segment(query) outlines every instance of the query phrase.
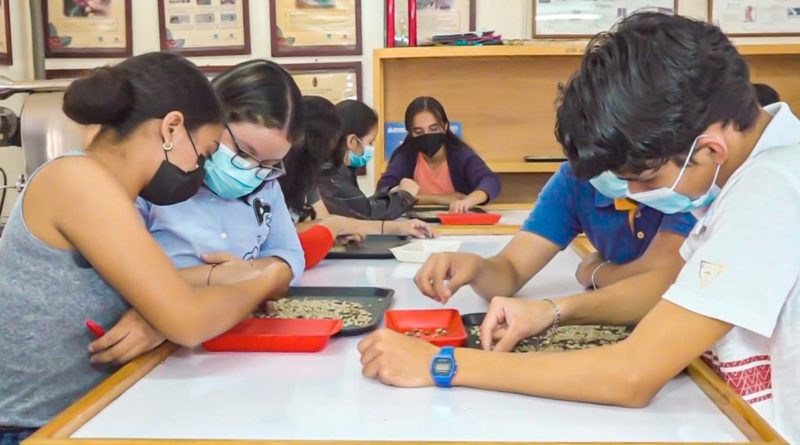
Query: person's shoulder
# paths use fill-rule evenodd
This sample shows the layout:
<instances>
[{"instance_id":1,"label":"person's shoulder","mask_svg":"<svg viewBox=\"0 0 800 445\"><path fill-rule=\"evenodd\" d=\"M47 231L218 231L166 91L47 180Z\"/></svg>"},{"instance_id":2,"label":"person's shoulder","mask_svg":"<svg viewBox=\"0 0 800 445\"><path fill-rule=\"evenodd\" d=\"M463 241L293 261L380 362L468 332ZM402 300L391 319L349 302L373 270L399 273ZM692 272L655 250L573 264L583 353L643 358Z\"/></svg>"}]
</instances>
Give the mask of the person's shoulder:
<instances>
[{"instance_id":1,"label":"person's shoulder","mask_svg":"<svg viewBox=\"0 0 800 445\"><path fill-rule=\"evenodd\" d=\"M82 192L91 191L95 193L110 193L122 191L119 183L110 171L97 160L86 155L82 156L64 156L49 162L37 171L31 185L38 183L44 185L54 194L85 194Z\"/></svg>"},{"instance_id":2,"label":"person's shoulder","mask_svg":"<svg viewBox=\"0 0 800 445\"><path fill-rule=\"evenodd\" d=\"M758 154L743 166L741 172L736 172L733 177L734 183L731 188L746 189L757 189L766 196L775 191L775 187L786 188L793 188L800 192L800 154L800 143L781 147L775 147Z\"/></svg>"}]
</instances>

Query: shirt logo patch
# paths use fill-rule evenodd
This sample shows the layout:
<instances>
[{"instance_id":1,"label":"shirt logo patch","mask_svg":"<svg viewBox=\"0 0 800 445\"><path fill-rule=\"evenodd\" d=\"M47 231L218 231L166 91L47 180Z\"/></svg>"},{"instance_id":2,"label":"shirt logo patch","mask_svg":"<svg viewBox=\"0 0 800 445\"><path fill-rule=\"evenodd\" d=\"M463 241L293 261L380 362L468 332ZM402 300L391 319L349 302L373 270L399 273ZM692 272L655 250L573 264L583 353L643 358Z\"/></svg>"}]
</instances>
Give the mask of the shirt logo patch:
<instances>
[{"instance_id":1,"label":"shirt logo patch","mask_svg":"<svg viewBox=\"0 0 800 445\"><path fill-rule=\"evenodd\" d=\"M715 279L724 271L725 267L722 265L713 263L706 261L701 261L700 266L699 275L701 287L706 287L712 281Z\"/></svg>"}]
</instances>

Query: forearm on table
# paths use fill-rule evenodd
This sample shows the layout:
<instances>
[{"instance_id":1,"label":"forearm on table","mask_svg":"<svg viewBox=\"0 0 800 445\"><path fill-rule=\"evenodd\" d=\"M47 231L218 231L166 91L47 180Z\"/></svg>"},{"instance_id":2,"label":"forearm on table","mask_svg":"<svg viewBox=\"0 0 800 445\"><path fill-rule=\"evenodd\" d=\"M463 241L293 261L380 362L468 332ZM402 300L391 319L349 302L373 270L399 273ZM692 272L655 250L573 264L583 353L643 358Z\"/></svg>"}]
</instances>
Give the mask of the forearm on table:
<instances>
[{"instance_id":1,"label":"forearm on table","mask_svg":"<svg viewBox=\"0 0 800 445\"><path fill-rule=\"evenodd\" d=\"M453 380L453 385L557 399L626 406L642 406L648 402L652 395L637 391L634 371L627 366L628 360L619 344L607 347L557 353L529 353L525 354L489 352L463 348L457 349L455 355L459 370Z\"/></svg>"},{"instance_id":2,"label":"forearm on table","mask_svg":"<svg viewBox=\"0 0 800 445\"><path fill-rule=\"evenodd\" d=\"M302 232L311 228L312 227L321 223L321 219L317 219L315 220L309 220L301 222L296 223L295 226L297 232Z\"/></svg>"},{"instance_id":3,"label":"forearm on table","mask_svg":"<svg viewBox=\"0 0 800 445\"><path fill-rule=\"evenodd\" d=\"M178 269L178 271L182 278L191 286L196 287L208 285L209 274L212 268L211 265L205 264L196 266Z\"/></svg>"},{"instance_id":4,"label":"forearm on table","mask_svg":"<svg viewBox=\"0 0 800 445\"><path fill-rule=\"evenodd\" d=\"M483 260L476 277L471 284L473 290L486 300L490 300L495 296L513 296L524 284L524 283L514 267L511 261L502 255L498 255Z\"/></svg>"},{"instance_id":5,"label":"forearm on table","mask_svg":"<svg viewBox=\"0 0 800 445\"><path fill-rule=\"evenodd\" d=\"M680 265L676 264L670 267L664 267L625 279L607 287L591 292L586 292L556 300L561 311L562 323L580 324L632 325L637 323L660 301L661 297L671 285L680 269Z\"/></svg>"},{"instance_id":6,"label":"forearm on table","mask_svg":"<svg viewBox=\"0 0 800 445\"><path fill-rule=\"evenodd\" d=\"M294 273L289 263L281 257L275 256L267 256L269 257L264 257L253 260L255 266L259 268L264 268L271 264L278 264L285 267L280 268L280 273L275 273L275 280L280 284L285 284L287 287L293 278Z\"/></svg>"},{"instance_id":7,"label":"forearm on table","mask_svg":"<svg viewBox=\"0 0 800 445\"><path fill-rule=\"evenodd\" d=\"M469 202L471 206L478 206L483 204L489 201L489 194L483 190L478 189L474 191L468 195L465 199Z\"/></svg>"},{"instance_id":8,"label":"forearm on table","mask_svg":"<svg viewBox=\"0 0 800 445\"><path fill-rule=\"evenodd\" d=\"M417 194L417 205L431 205L444 204L443 202L442 195L424 194ZM445 203L449 205L449 202Z\"/></svg>"}]
</instances>

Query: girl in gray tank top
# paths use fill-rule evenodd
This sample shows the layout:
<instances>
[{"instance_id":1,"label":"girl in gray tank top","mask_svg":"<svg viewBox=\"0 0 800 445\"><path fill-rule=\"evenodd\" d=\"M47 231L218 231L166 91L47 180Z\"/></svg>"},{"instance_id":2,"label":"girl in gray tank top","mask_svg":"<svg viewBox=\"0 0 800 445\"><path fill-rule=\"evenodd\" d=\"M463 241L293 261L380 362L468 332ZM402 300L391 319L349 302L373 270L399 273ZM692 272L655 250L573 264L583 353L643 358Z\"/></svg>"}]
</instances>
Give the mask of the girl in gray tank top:
<instances>
[{"instance_id":1,"label":"girl in gray tank top","mask_svg":"<svg viewBox=\"0 0 800 445\"><path fill-rule=\"evenodd\" d=\"M190 287L188 275L179 274L143 226L133 203L137 195L155 204L170 205L190 198L203 183L205 159L217 148L224 114L205 76L183 57L167 53L151 53L134 57L112 67L101 68L72 83L65 94L63 111L79 124L99 124L100 130L84 151L65 155L42 166L29 180L12 213L0 241L0 444L15 443L81 397L122 363L153 347L165 338L180 345L193 346L230 328L264 299L280 297L285 290L273 283L276 274L292 274L287 265L275 264L259 269L235 262L200 266L190 273L207 275L209 283L236 283L224 286ZM87 320L99 322L108 332L96 341L84 327Z\"/></svg>"}]
</instances>

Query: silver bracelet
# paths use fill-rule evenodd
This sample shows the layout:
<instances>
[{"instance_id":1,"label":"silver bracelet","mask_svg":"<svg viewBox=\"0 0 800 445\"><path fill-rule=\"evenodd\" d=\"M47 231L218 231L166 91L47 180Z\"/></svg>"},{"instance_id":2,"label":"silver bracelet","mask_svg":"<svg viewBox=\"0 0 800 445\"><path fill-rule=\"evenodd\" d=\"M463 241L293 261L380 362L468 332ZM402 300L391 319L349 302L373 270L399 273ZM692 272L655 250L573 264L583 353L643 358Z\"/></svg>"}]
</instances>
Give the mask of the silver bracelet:
<instances>
[{"instance_id":1,"label":"silver bracelet","mask_svg":"<svg viewBox=\"0 0 800 445\"><path fill-rule=\"evenodd\" d=\"M549 299L543 299L542 301L549 303L553 308L555 313L555 317L552 325L548 329L546 333L547 336L551 336L555 334L555 332L560 325L561 317L561 312L559 307L553 300Z\"/></svg>"},{"instance_id":2,"label":"silver bracelet","mask_svg":"<svg viewBox=\"0 0 800 445\"><path fill-rule=\"evenodd\" d=\"M594 268L591 274L591 283L593 290L597 290L598 288L596 281L596 276L599 270L611 262L607 260L601 263Z\"/></svg>"}]
</instances>

